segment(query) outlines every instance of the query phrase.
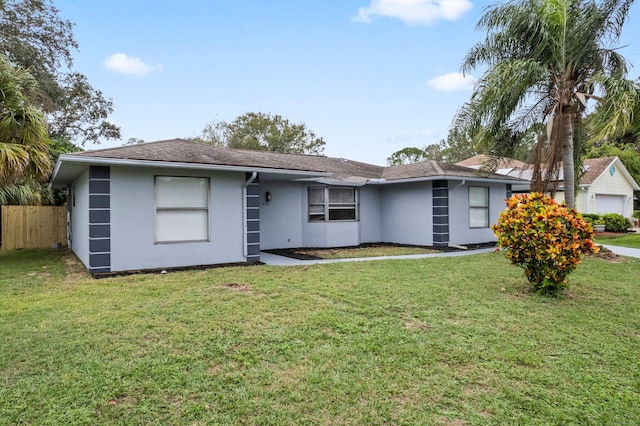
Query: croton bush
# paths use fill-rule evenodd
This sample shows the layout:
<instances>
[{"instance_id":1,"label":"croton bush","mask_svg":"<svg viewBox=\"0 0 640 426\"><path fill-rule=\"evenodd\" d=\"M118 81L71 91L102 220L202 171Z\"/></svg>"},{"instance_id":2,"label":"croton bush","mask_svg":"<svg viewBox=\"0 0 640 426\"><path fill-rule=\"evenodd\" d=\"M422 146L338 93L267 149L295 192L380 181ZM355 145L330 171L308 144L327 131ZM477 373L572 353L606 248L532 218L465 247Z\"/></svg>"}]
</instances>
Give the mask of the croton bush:
<instances>
[{"instance_id":1,"label":"croton bush","mask_svg":"<svg viewBox=\"0 0 640 426\"><path fill-rule=\"evenodd\" d=\"M597 253L599 249L593 242L593 230L591 225L581 217L579 213L563 204L558 204L551 198L540 193L516 194L506 201L507 209L501 213L499 220L492 228L498 238L497 246L505 249L507 258L515 265L522 267L528 280L536 292L558 296L568 285L567 277L577 266L586 254Z\"/></svg>"}]
</instances>

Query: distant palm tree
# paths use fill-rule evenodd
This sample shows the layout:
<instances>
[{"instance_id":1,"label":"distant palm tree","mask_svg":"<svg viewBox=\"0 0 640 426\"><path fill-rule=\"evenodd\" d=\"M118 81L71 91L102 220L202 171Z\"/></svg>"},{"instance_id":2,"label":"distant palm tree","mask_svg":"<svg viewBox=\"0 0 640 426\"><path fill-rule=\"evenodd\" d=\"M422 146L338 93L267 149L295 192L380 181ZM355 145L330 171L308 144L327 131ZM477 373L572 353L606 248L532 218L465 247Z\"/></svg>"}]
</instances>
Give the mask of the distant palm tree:
<instances>
[{"instance_id":1,"label":"distant palm tree","mask_svg":"<svg viewBox=\"0 0 640 426\"><path fill-rule=\"evenodd\" d=\"M38 92L37 83L27 71L9 64L4 57L0 56L0 186L6 187L24 180L44 180L50 175L51 167L48 151L49 142L46 121L42 113L32 105L31 101Z\"/></svg>"},{"instance_id":2,"label":"distant palm tree","mask_svg":"<svg viewBox=\"0 0 640 426\"><path fill-rule=\"evenodd\" d=\"M470 101L458 113L455 123L467 129L472 129L490 146L500 142L505 130L522 133L537 123L546 122L547 131L541 142L548 142L548 149L544 168L540 166L542 158L537 158L532 187L540 191L552 180L557 180L559 163L563 164L565 201L572 209L575 204L574 134L587 108L588 100L596 100L600 105L595 110L596 136L601 137L612 134L629 125L634 107L640 101L640 94L633 82L626 80L627 67L625 59L614 49L633 0L516 0L489 7L479 22L478 28L487 30L487 37L470 50L463 62L463 72L469 72L483 65L489 67L477 82Z\"/></svg>"}]
</instances>

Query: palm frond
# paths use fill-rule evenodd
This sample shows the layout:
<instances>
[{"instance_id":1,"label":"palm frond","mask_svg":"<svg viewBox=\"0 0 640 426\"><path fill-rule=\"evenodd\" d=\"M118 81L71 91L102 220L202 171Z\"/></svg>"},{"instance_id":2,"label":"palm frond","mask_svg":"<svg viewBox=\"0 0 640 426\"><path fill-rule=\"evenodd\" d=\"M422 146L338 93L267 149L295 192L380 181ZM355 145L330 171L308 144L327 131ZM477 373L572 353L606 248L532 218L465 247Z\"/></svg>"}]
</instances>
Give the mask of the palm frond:
<instances>
[{"instance_id":1,"label":"palm frond","mask_svg":"<svg viewBox=\"0 0 640 426\"><path fill-rule=\"evenodd\" d=\"M602 140L616 136L623 133L632 126L634 122L638 120L636 116L639 111L640 99L640 87L630 80L621 79L610 77L603 73L598 73L592 77L592 80L602 88L603 92L601 96L601 101L589 119L589 128L592 140Z\"/></svg>"},{"instance_id":2,"label":"palm frond","mask_svg":"<svg viewBox=\"0 0 640 426\"><path fill-rule=\"evenodd\" d=\"M0 185L0 205L40 205L47 204L42 202L47 200L46 199L41 191L41 186L34 182L26 182L19 184L14 184Z\"/></svg>"}]
</instances>

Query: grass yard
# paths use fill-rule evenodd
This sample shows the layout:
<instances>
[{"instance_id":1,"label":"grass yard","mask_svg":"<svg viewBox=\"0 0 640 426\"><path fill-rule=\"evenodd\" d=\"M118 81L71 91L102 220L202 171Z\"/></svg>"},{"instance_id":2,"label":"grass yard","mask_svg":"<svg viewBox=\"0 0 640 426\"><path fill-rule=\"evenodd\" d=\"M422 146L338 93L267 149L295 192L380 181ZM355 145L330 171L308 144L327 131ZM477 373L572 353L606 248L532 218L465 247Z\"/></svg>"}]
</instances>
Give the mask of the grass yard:
<instances>
[{"instance_id":1,"label":"grass yard","mask_svg":"<svg viewBox=\"0 0 640 426\"><path fill-rule=\"evenodd\" d=\"M606 235L600 236L596 234L595 242L598 244L604 244L620 246L634 248L640 248L640 234L636 233L626 233L628 234L612 235Z\"/></svg>"},{"instance_id":2,"label":"grass yard","mask_svg":"<svg viewBox=\"0 0 640 426\"><path fill-rule=\"evenodd\" d=\"M93 280L65 252L45 251L0 252L0 424L138 424L383 425L469 425L558 424L637 425L640 412L640 261L588 259L570 277L571 287L566 299L556 300L529 294L521 270L508 264L501 254L493 253L454 258L345 263L286 268L265 266L227 268L153 275L137 275Z\"/></svg>"}]
</instances>

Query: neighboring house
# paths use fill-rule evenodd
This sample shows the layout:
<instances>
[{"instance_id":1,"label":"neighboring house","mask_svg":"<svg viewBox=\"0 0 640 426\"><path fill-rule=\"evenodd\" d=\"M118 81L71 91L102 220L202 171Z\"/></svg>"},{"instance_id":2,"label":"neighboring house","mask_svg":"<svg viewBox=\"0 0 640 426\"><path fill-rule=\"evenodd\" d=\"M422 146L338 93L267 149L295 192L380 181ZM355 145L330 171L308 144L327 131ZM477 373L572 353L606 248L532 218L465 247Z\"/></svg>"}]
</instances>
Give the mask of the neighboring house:
<instances>
[{"instance_id":1,"label":"neighboring house","mask_svg":"<svg viewBox=\"0 0 640 426\"><path fill-rule=\"evenodd\" d=\"M364 243L382 242L445 247L451 244L460 245L495 241L491 226L504 208L504 199L510 195L511 185L523 183L521 179L489 173L479 173L464 167L434 162L384 167L338 158L228 149L186 140L176 139L129 146L61 155L56 165L51 182L52 187L68 189L69 246L92 273L259 261L261 250L278 248L355 246Z\"/></svg>"},{"instance_id":2,"label":"neighboring house","mask_svg":"<svg viewBox=\"0 0 640 426\"><path fill-rule=\"evenodd\" d=\"M497 173L506 175L515 168L523 168L527 166L527 164L519 160L506 157L492 158L491 156L483 154L479 154L454 164L461 166L472 168L477 170L482 168L489 170L493 170Z\"/></svg>"},{"instance_id":3,"label":"neighboring house","mask_svg":"<svg viewBox=\"0 0 640 426\"><path fill-rule=\"evenodd\" d=\"M640 187L624 166L618 157L607 157L595 159L584 159L583 164L583 171L580 177L579 189L576 193L575 208L582 213L617 213L631 219L633 212L634 191L639 191ZM510 159L501 159L496 173L524 179L530 182L533 174L533 166ZM455 164L465 166L477 170L487 166L488 156L476 156ZM559 182L558 191L555 196L556 201L564 202L563 181L563 174L561 168L558 177ZM513 192L528 192L530 189L529 185L513 185Z\"/></svg>"}]
</instances>

